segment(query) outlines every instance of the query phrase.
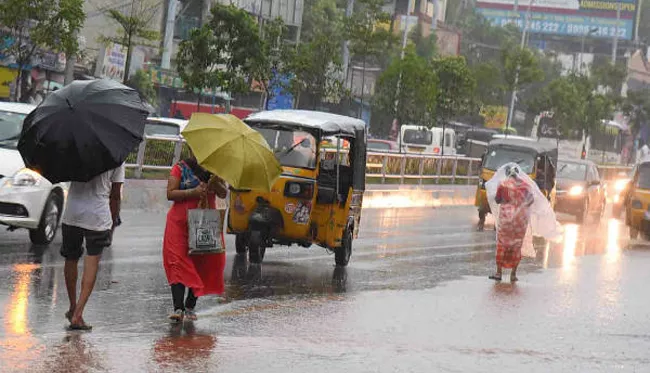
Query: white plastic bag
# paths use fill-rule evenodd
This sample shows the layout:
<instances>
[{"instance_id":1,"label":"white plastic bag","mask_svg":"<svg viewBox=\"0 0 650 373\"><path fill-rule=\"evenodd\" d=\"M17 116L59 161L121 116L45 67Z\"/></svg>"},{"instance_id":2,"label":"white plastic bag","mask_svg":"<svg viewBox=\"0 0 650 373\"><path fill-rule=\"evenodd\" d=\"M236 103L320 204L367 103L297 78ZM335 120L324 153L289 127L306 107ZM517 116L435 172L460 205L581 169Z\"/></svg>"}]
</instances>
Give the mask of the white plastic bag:
<instances>
[{"instance_id":1,"label":"white plastic bag","mask_svg":"<svg viewBox=\"0 0 650 373\"><path fill-rule=\"evenodd\" d=\"M225 247L222 229L222 221L220 211L213 209L188 209L189 255L211 254L224 253Z\"/></svg>"}]
</instances>

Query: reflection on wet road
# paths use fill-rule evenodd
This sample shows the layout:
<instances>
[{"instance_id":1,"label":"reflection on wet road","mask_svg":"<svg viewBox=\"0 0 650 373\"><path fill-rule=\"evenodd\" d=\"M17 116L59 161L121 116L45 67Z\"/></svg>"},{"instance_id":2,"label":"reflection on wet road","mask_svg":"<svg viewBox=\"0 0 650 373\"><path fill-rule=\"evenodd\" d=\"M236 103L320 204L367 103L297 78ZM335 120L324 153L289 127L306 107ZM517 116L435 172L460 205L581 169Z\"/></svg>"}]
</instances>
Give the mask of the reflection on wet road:
<instances>
[{"instance_id":1,"label":"reflection on wet road","mask_svg":"<svg viewBox=\"0 0 650 373\"><path fill-rule=\"evenodd\" d=\"M226 271L227 299L223 304L210 297L199 299L199 322L172 327L165 321L172 303L161 262L161 239L165 215L150 213L126 213L114 245L103 257L96 289L87 308L86 319L94 325L93 333L81 334L64 331L67 303L57 242L47 249L30 248L25 232L0 233L0 365L0 372L94 372L98 371L169 372L235 372L258 371L331 372L334 364L350 372L383 371L513 371L525 365L525 371L650 371L650 358L646 357L650 342L647 326L648 302L643 292L650 281L650 250L627 241L627 229L616 219L580 226L567 219L562 242L538 246L537 259L523 259L519 285L489 283L486 277L493 269L494 231L475 232L475 209L453 208L365 209L360 232L349 268L334 268L334 257L322 248L275 248L268 251L263 265L250 265L245 258L230 254ZM228 248L234 248L232 237L227 237Z\"/></svg>"}]
</instances>

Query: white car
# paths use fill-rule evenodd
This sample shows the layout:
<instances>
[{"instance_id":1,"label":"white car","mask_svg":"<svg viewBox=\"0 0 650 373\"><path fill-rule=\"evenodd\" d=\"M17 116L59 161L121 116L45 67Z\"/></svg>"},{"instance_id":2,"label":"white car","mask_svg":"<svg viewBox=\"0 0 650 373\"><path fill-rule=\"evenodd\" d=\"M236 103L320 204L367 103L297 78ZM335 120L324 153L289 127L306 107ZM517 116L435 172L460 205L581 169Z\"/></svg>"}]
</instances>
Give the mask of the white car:
<instances>
[{"instance_id":1,"label":"white car","mask_svg":"<svg viewBox=\"0 0 650 373\"><path fill-rule=\"evenodd\" d=\"M17 149L17 144L22 128L23 120L36 106L27 104L7 103L0 102L0 225L8 226L10 230L24 228L29 230L31 240L34 244L43 245L49 244L55 238L60 219L63 211L67 192L67 184L53 184L34 171L25 168L22 157Z\"/></svg>"},{"instance_id":2,"label":"white car","mask_svg":"<svg viewBox=\"0 0 650 373\"><path fill-rule=\"evenodd\" d=\"M160 117L150 117L146 119L145 128L145 136L167 137L174 139L179 138L183 129L185 128L189 121L181 119Z\"/></svg>"}]
</instances>

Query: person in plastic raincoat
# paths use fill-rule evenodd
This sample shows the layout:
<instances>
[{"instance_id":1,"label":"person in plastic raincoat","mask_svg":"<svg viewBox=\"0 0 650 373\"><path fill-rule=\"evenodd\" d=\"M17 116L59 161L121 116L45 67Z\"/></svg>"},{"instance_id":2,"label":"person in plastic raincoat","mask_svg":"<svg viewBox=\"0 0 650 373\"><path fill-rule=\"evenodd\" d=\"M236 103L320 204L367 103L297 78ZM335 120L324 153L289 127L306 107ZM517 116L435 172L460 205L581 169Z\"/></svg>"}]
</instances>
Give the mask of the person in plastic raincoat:
<instances>
[{"instance_id":1,"label":"person in plastic raincoat","mask_svg":"<svg viewBox=\"0 0 650 373\"><path fill-rule=\"evenodd\" d=\"M517 164L511 163L501 167L494 176L486 185L491 210L496 211L495 218L497 231L496 272L488 278L501 282L503 268L511 268L511 282L518 282L517 269L522 257L522 248L527 248L530 256L534 255L532 240L533 234L549 239L556 239L560 234L560 228L550 204L533 180L521 170Z\"/></svg>"}]
</instances>

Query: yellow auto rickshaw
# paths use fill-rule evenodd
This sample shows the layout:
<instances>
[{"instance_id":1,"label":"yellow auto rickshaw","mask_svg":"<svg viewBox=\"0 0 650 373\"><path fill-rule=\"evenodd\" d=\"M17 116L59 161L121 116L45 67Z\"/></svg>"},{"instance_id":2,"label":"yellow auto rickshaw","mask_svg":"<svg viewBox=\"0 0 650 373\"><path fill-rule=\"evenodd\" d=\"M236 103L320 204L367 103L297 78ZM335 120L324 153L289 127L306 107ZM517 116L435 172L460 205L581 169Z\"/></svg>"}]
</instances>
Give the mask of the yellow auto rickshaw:
<instances>
[{"instance_id":1,"label":"yellow auto rickshaw","mask_svg":"<svg viewBox=\"0 0 650 373\"><path fill-rule=\"evenodd\" d=\"M635 240L642 232L644 239L650 239L650 213L648 213L650 206L650 161L646 161L641 163L634 168L632 175L632 179L626 192L624 199L626 224L629 228L630 238Z\"/></svg>"},{"instance_id":2,"label":"yellow auto rickshaw","mask_svg":"<svg viewBox=\"0 0 650 373\"><path fill-rule=\"evenodd\" d=\"M366 127L364 122L354 118L321 112L292 110L277 110L252 114L244 121L251 127L262 133L281 164L283 171L269 192L242 190L232 190L228 220L228 233L236 234L236 248L238 255L248 252L250 263L261 263L267 248L277 245L298 245L306 247L316 244L334 252L336 265L346 266L350 260L353 239L357 238L365 183L366 155Z\"/></svg>"},{"instance_id":3,"label":"yellow auto rickshaw","mask_svg":"<svg viewBox=\"0 0 650 373\"><path fill-rule=\"evenodd\" d=\"M511 162L519 164L522 170L528 174L537 184L540 189L554 207L556 191L555 187L556 167L558 156L557 144L544 141L540 142L532 139L507 137L493 140L489 143L486 151L483 156L479 182L475 198L475 205L478 209L479 219L478 230L483 230L486 217L491 211L488 203L485 185L500 167Z\"/></svg>"}]
</instances>

